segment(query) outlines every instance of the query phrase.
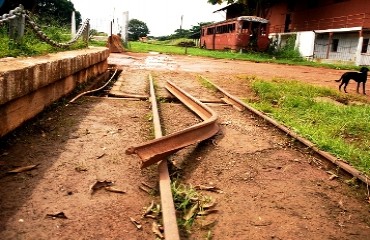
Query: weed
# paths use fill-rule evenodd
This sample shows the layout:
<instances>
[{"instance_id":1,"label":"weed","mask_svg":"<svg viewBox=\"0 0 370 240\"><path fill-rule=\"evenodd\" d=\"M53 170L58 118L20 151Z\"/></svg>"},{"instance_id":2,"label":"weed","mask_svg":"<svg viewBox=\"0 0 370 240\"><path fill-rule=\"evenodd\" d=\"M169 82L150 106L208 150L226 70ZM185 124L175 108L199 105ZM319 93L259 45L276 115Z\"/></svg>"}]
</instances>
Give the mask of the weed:
<instances>
[{"instance_id":1,"label":"weed","mask_svg":"<svg viewBox=\"0 0 370 240\"><path fill-rule=\"evenodd\" d=\"M171 185L172 192L176 210L180 213L180 217L179 224L187 231L189 231L196 219L199 213L203 211L205 205L212 202L212 198L208 196L205 196L201 194L194 188L190 185L181 184L177 181L173 181Z\"/></svg>"},{"instance_id":2,"label":"weed","mask_svg":"<svg viewBox=\"0 0 370 240\"><path fill-rule=\"evenodd\" d=\"M198 76L198 80L200 81L201 85L210 90L214 92L217 92L217 88L212 84L205 78L202 76Z\"/></svg>"}]
</instances>

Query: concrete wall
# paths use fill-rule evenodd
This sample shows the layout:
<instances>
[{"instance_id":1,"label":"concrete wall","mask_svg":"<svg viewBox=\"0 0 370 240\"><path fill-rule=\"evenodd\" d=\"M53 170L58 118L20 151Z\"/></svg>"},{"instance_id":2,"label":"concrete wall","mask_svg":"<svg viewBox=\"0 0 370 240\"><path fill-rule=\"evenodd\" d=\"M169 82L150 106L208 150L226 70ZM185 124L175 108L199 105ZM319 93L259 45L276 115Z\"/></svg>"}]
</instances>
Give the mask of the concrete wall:
<instances>
[{"instance_id":1,"label":"concrete wall","mask_svg":"<svg viewBox=\"0 0 370 240\"><path fill-rule=\"evenodd\" d=\"M74 90L75 87L82 83L87 82L97 77L107 73L108 64L107 59L110 51L106 48L87 48L89 49L71 51L30 58L6 58L0 59L0 137L15 129L24 122L35 116L43 110L47 106Z\"/></svg>"}]
</instances>

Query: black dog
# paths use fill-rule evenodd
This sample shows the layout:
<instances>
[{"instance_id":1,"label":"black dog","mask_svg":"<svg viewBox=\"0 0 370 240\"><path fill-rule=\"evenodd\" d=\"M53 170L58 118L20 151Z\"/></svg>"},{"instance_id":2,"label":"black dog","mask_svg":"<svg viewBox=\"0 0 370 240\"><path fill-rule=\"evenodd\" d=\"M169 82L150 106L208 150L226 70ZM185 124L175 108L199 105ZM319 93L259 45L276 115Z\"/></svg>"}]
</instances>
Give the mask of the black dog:
<instances>
[{"instance_id":1,"label":"black dog","mask_svg":"<svg viewBox=\"0 0 370 240\"><path fill-rule=\"evenodd\" d=\"M360 72L347 72L343 74L339 80L334 80L337 82L338 82L342 81L340 85L339 84L339 89L341 92L341 88L344 83L344 92L347 93L346 88L348 84L351 79L355 80L357 83L357 93L359 93L360 82L361 83L362 81L363 87L363 94L367 95L366 94L365 90L365 86L367 79L367 74L369 70L368 68L364 67L363 66L360 70Z\"/></svg>"}]
</instances>

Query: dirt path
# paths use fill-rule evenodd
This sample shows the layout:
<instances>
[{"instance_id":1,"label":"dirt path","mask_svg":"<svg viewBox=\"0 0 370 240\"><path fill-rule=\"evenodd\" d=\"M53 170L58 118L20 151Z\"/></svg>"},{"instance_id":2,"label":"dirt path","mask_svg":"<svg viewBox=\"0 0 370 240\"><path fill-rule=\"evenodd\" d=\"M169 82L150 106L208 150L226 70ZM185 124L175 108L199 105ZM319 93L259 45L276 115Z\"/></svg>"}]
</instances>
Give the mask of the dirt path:
<instances>
[{"instance_id":1,"label":"dirt path","mask_svg":"<svg viewBox=\"0 0 370 240\"><path fill-rule=\"evenodd\" d=\"M0 142L0 239L156 239L151 230L153 219L142 218L143 213L153 200L159 203L156 191L157 175L156 166L140 171L137 155L124 155L125 149L134 144L143 142L152 137L149 102L93 97L82 97L76 104L55 106ZM326 164L308 153L285 136L248 112L238 113L230 107L222 105L210 105L218 114L222 131L212 140L181 150L170 158L175 165L180 181L193 185L217 186L223 193L203 192L216 200L218 212L197 220L191 233L182 231L182 239L205 239L208 233L215 239L367 239L370 234L370 207L366 200L366 191L343 183L343 178L331 180ZM160 97L170 96L163 88L165 80L171 80L197 98L202 99L217 99L217 95L200 85L199 74L206 77L238 96L245 96L250 92L246 83L243 79L245 75L270 78L277 77L291 77L316 84L324 84L324 78L336 79L340 71L233 61L209 60L202 58L146 54L111 54L110 64L119 64L123 71L115 87L125 94L147 95L147 74L152 73ZM200 120L178 103L160 103L161 113L166 134L176 131L196 123ZM91 186L98 181L112 181L115 188L126 191L123 195L101 189L92 194ZM6 174L12 168L40 163L36 169L18 174ZM46 214L53 214L63 212L69 219L51 218ZM148 193L142 190L142 181L154 187ZM137 229L129 218L137 220L142 226L141 230ZM327 86L337 88L336 84L328 80Z\"/></svg>"}]
</instances>

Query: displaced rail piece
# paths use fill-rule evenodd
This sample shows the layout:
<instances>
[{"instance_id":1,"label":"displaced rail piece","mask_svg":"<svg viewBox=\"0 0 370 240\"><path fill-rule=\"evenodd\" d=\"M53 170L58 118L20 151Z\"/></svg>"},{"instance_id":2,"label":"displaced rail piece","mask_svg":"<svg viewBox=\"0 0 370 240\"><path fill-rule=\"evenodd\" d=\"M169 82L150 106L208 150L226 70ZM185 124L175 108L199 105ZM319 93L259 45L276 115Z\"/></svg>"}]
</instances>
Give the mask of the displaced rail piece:
<instances>
[{"instance_id":1,"label":"displaced rail piece","mask_svg":"<svg viewBox=\"0 0 370 240\"><path fill-rule=\"evenodd\" d=\"M329 153L321 150L315 146L312 142L298 135L286 127L280 124L273 119L267 116L263 113L255 109L228 93L223 89L205 78L201 76L203 79L213 85L217 90L225 95L225 102L232 105L238 109L242 106L246 109L262 118L292 137L296 139L321 156L339 167L346 172L357 178L363 182L368 185L370 182L370 178L361 172L345 162L335 157Z\"/></svg>"},{"instance_id":2,"label":"displaced rail piece","mask_svg":"<svg viewBox=\"0 0 370 240\"><path fill-rule=\"evenodd\" d=\"M159 180L159 185L161 197L161 205L163 222L164 230L164 234L166 239L176 240L180 240L176 216L176 212L173 199L171 188L171 182L166 158L164 159L158 164ZM152 108L153 116L153 122L155 135L155 139L163 137L162 132L159 114L154 87L153 79L151 75L149 75L150 87L150 96Z\"/></svg>"},{"instance_id":3,"label":"displaced rail piece","mask_svg":"<svg viewBox=\"0 0 370 240\"><path fill-rule=\"evenodd\" d=\"M190 127L175 133L134 146L131 147L126 150L126 154L132 154L136 153L142 160L141 168L147 167L159 161L181 149L192 144L198 143L215 135L219 130L219 125L216 123L218 115L208 107L187 93L183 91L173 83L168 80L165 86L167 90L175 96L191 110L204 120L203 122Z\"/></svg>"}]
</instances>

